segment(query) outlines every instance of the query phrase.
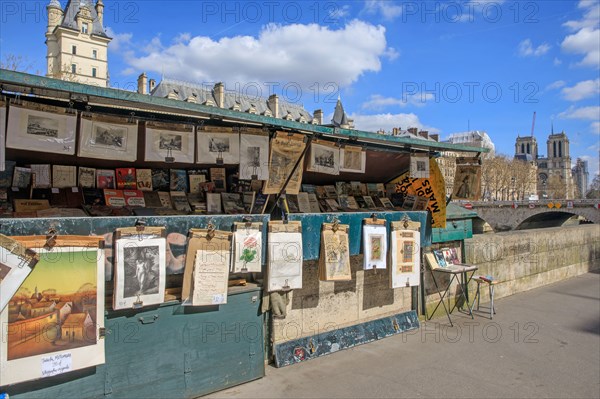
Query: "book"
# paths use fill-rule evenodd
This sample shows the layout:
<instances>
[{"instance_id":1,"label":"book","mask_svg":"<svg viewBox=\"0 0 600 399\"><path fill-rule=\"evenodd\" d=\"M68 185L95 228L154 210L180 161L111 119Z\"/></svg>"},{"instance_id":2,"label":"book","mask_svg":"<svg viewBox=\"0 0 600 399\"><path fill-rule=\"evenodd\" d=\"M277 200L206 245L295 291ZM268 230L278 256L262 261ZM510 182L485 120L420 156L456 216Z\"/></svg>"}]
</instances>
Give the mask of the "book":
<instances>
[{"instance_id":1,"label":"book","mask_svg":"<svg viewBox=\"0 0 600 399\"><path fill-rule=\"evenodd\" d=\"M191 208L189 203L187 199L186 193L183 191L170 191L171 202L174 209L180 212L186 213L186 214L191 212Z\"/></svg>"},{"instance_id":2,"label":"book","mask_svg":"<svg viewBox=\"0 0 600 399\"><path fill-rule=\"evenodd\" d=\"M159 208L163 207L163 205L160 198L159 193L155 191L142 191L143 193L145 206L151 208Z\"/></svg>"},{"instance_id":3,"label":"book","mask_svg":"<svg viewBox=\"0 0 600 399\"><path fill-rule=\"evenodd\" d=\"M251 214L262 214L264 211L268 203L269 195L267 194L260 193L256 193L256 195L250 211Z\"/></svg>"},{"instance_id":4,"label":"book","mask_svg":"<svg viewBox=\"0 0 600 399\"><path fill-rule=\"evenodd\" d=\"M446 267L447 265L445 260L444 255L442 250L434 250L433 253L435 258L437 262L440 267Z\"/></svg>"},{"instance_id":5,"label":"book","mask_svg":"<svg viewBox=\"0 0 600 399\"><path fill-rule=\"evenodd\" d=\"M84 204L92 206L95 205L106 205L104 197L103 189L90 188L84 187L81 189L82 193Z\"/></svg>"},{"instance_id":6,"label":"book","mask_svg":"<svg viewBox=\"0 0 600 399\"><path fill-rule=\"evenodd\" d=\"M366 201L364 200L364 196L360 195L354 197L359 209L368 209L368 207Z\"/></svg>"},{"instance_id":7,"label":"book","mask_svg":"<svg viewBox=\"0 0 600 399\"><path fill-rule=\"evenodd\" d=\"M115 174L114 170L110 169L97 169L96 174L96 188L101 189L115 189L116 187L115 178Z\"/></svg>"},{"instance_id":8,"label":"book","mask_svg":"<svg viewBox=\"0 0 600 399\"><path fill-rule=\"evenodd\" d=\"M329 212L333 212L333 210L329 204L327 203L326 198L322 198L324 199L318 199L319 204L321 212L327 213Z\"/></svg>"},{"instance_id":9,"label":"book","mask_svg":"<svg viewBox=\"0 0 600 399\"><path fill-rule=\"evenodd\" d=\"M173 205L171 201L171 197L169 193L170 192L162 191L158 191L157 193L159 197L159 199L161 203L161 207L166 208L173 208Z\"/></svg>"},{"instance_id":10,"label":"book","mask_svg":"<svg viewBox=\"0 0 600 399\"><path fill-rule=\"evenodd\" d=\"M152 181L152 186L153 190L160 191L170 191L170 175L167 169L151 169Z\"/></svg>"},{"instance_id":11,"label":"book","mask_svg":"<svg viewBox=\"0 0 600 399\"><path fill-rule=\"evenodd\" d=\"M32 188L47 188L51 187L52 180L51 179L51 164L31 164L32 182Z\"/></svg>"},{"instance_id":12,"label":"book","mask_svg":"<svg viewBox=\"0 0 600 399\"><path fill-rule=\"evenodd\" d=\"M213 182L202 182L204 183L200 183L200 188L199 193L205 193L203 194L210 192L215 192L215 186Z\"/></svg>"},{"instance_id":13,"label":"book","mask_svg":"<svg viewBox=\"0 0 600 399\"><path fill-rule=\"evenodd\" d=\"M87 167L78 167L78 179L79 187L86 188L96 188L96 169Z\"/></svg>"},{"instance_id":14,"label":"book","mask_svg":"<svg viewBox=\"0 0 600 399\"><path fill-rule=\"evenodd\" d=\"M339 203L335 200L337 199L330 198L325 199L325 200L333 212L337 212L341 210Z\"/></svg>"},{"instance_id":15,"label":"book","mask_svg":"<svg viewBox=\"0 0 600 399\"><path fill-rule=\"evenodd\" d=\"M15 165L16 167L16 162L12 161L5 161L4 166L4 171L0 171L0 188L8 188L12 186L13 177L14 171Z\"/></svg>"},{"instance_id":16,"label":"book","mask_svg":"<svg viewBox=\"0 0 600 399\"><path fill-rule=\"evenodd\" d=\"M390 200L392 203L394 207L402 207L402 206L404 202L404 195L401 193L395 193L391 195Z\"/></svg>"},{"instance_id":17,"label":"book","mask_svg":"<svg viewBox=\"0 0 600 399\"><path fill-rule=\"evenodd\" d=\"M188 191L188 180L186 171L183 169L170 169L170 184L169 182L170 191L175 192L184 192L184 193Z\"/></svg>"},{"instance_id":18,"label":"book","mask_svg":"<svg viewBox=\"0 0 600 399\"><path fill-rule=\"evenodd\" d=\"M413 210L418 211L422 211L427 210L428 205L429 201L429 198L420 196L416 196L416 198L413 206Z\"/></svg>"},{"instance_id":19,"label":"book","mask_svg":"<svg viewBox=\"0 0 600 399\"><path fill-rule=\"evenodd\" d=\"M377 183L376 186L377 197L381 198L382 197L386 197L386 192L385 185L382 183Z\"/></svg>"},{"instance_id":20,"label":"book","mask_svg":"<svg viewBox=\"0 0 600 399\"><path fill-rule=\"evenodd\" d=\"M242 192L242 197L244 205L246 212L250 212L255 199L257 193L253 191L248 191L243 193Z\"/></svg>"},{"instance_id":21,"label":"book","mask_svg":"<svg viewBox=\"0 0 600 399\"><path fill-rule=\"evenodd\" d=\"M226 173L225 168L210 168L210 179L214 184L215 188L215 192L226 192Z\"/></svg>"},{"instance_id":22,"label":"book","mask_svg":"<svg viewBox=\"0 0 600 399\"><path fill-rule=\"evenodd\" d=\"M299 212L304 213L311 213L311 206L309 198L309 193L305 192L299 192L297 196L298 206Z\"/></svg>"},{"instance_id":23,"label":"book","mask_svg":"<svg viewBox=\"0 0 600 399\"><path fill-rule=\"evenodd\" d=\"M380 197L374 196L376 197L371 197L375 205L375 208L382 209L384 208L384 206L382 202Z\"/></svg>"},{"instance_id":24,"label":"book","mask_svg":"<svg viewBox=\"0 0 600 399\"><path fill-rule=\"evenodd\" d=\"M315 189L315 193L318 199L323 199L327 198L327 193L324 186L316 186Z\"/></svg>"},{"instance_id":25,"label":"book","mask_svg":"<svg viewBox=\"0 0 600 399\"><path fill-rule=\"evenodd\" d=\"M104 189L105 202L107 206L116 207L124 207L126 204L125 199L123 194L123 190L109 189Z\"/></svg>"},{"instance_id":26,"label":"book","mask_svg":"<svg viewBox=\"0 0 600 399\"><path fill-rule=\"evenodd\" d=\"M351 190L351 186L349 183L345 182L336 182L335 184L336 192L338 197L341 195L350 195Z\"/></svg>"},{"instance_id":27,"label":"book","mask_svg":"<svg viewBox=\"0 0 600 399\"><path fill-rule=\"evenodd\" d=\"M367 209L372 209L376 208L376 204L374 202L372 197L367 195L368 196L362 196L363 199Z\"/></svg>"},{"instance_id":28,"label":"book","mask_svg":"<svg viewBox=\"0 0 600 399\"><path fill-rule=\"evenodd\" d=\"M380 197L380 202L381 202L384 208L389 209L393 209L394 207L394 206L390 199L386 197L382 197L381 199Z\"/></svg>"},{"instance_id":29,"label":"book","mask_svg":"<svg viewBox=\"0 0 600 399\"><path fill-rule=\"evenodd\" d=\"M41 199L50 201L51 195L51 188L35 188L31 190L31 198L34 199Z\"/></svg>"},{"instance_id":30,"label":"book","mask_svg":"<svg viewBox=\"0 0 600 399\"><path fill-rule=\"evenodd\" d=\"M64 188L59 190L64 191L66 200L66 208L78 208L82 206L83 200L82 192L80 191L79 187L70 187Z\"/></svg>"},{"instance_id":31,"label":"book","mask_svg":"<svg viewBox=\"0 0 600 399\"><path fill-rule=\"evenodd\" d=\"M188 193L187 198L193 212L203 214L207 213L206 194L204 193Z\"/></svg>"},{"instance_id":32,"label":"book","mask_svg":"<svg viewBox=\"0 0 600 399\"><path fill-rule=\"evenodd\" d=\"M137 190L136 168L116 168L116 181L117 189L122 190L128 189L129 190Z\"/></svg>"},{"instance_id":33,"label":"book","mask_svg":"<svg viewBox=\"0 0 600 399\"><path fill-rule=\"evenodd\" d=\"M377 183L367 183L367 195L371 197L377 197L378 195L378 187Z\"/></svg>"},{"instance_id":34,"label":"book","mask_svg":"<svg viewBox=\"0 0 600 399\"><path fill-rule=\"evenodd\" d=\"M126 205L133 207L146 207L145 201L144 192L140 190L129 190L127 189L122 191L125 198Z\"/></svg>"},{"instance_id":35,"label":"book","mask_svg":"<svg viewBox=\"0 0 600 399\"><path fill-rule=\"evenodd\" d=\"M136 184L138 190L147 191L153 191L152 176L152 169L136 169Z\"/></svg>"},{"instance_id":36,"label":"book","mask_svg":"<svg viewBox=\"0 0 600 399\"><path fill-rule=\"evenodd\" d=\"M48 200L24 199L18 199L13 202L14 212L37 212L35 211L51 208Z\"/></svg>"},{"instance_id":37,"label":"book","mask_svg":"<svg viewBox=\"0 0 600 399\"><path fill-rule=\"evenodd\" d=\"M73 187L77 186L77 166L56 165L52 165L52 187L61 188L69 187Z\"/></svg>"},{"instance_id":38,"label":"book","mask_svg":"<svg viewBox=\"0 0 600 399\"><path fill-rule=\"evenodd\" d=\"M391 198L391 197L395 192L396 194L396 184L394 183L390 183L385 185L385 189L386 195L387 198Z\"/></svg>"},{"instance_id":39,"label":"book","mask_svg":"<svg viewBox=\"0 0 600 399\"><path fill-rule=\"evenodd\" d=\"M338 195L338 199L339 207L342 209L350 209L349 204L349 198L347 194L340 194Z\"/></svg>"},{"instance_id":40,"label":"book","mask_svg":"<svg viewBox=\"0 0 600 399\"><path fill-rule=\"evenodd\" d=\"M241 214L246 212L240 193L221 193L223 208L224 213L229 214Z\"/></svg>"},{"instance_id":41,"label":"book","mask_svg":"<svg viewBox=\"0 0 600 399\"><path fill-rule=\"evenodd\" d=\"M222 213L221 202L221 194L219 193L207 193L207 213L210 214L218 214Z\"/></svg>"},{"instance_id":42,"label":"book","mask_svg":"<svg viewBox=\"0 0 600 399\"><path fill-rule=\"evenodd\" d=\"M348 196L347 199L348 204L348 208L351 210L358 210L359 208L359 206L354 196Z\"/></svg>"},{"instance_id":43,"label":"book","mask_svg":"<svg viewBox=\"0 0 600 399\"><path fill-rule=\"evenodd\" d=\"M416 196L412 195L406 195L402 204L402 209L407 210L412 210L415 204L416 198Z\"/></svg>"},{"instance_id":44,"label":"book","mask_svg":"<svg viewBox=\"0 0 600 399\"><path fill-rule=\"evenodd\" d=\"M334 185L325 185L324 188L326 194L326 198L337 198L337 193L336 189Z\"/></svg>"},{"instance_id":45,"label":"book","mask_svg":"<svg viewBox=\"0 0 600 399\"><path fill-rule=\"evenodd\" d=\"M285 199L287 203L288 207L288 212L291 213L300 213L299 207L298 200L296 195L288 194L286 194Z\"/></svg>"},{"instance_id":46,"label":"book","mask_svg":"<svg viewBox=\"0 0 600 399\"><path fill-rule=\"evenodd\" d=\"M66 191L63 189L52 187L50 193L50 203L52 207L68 207L68 204L66 196Z\"/></svg>"},{"instance_id":47,"label":"book","mask_svg":"<svg viewBox=\"0 0 600 399\"><path fill-rule=\"evenodd\" d=\"M28 188L31 182L31 176L32 172L31 168L21 167L15 166L13 174L12 187L21 188Z\"/></svg>"},{"instance_id":48,"label":"book","mask_svg":"<svg viewBox=\"0 0 600 399\"><path fill-rule=\"evenodd\" d=\"M206 181L206 176L203 174L191 174L188 176L189 182L189 192L195 194L201 191L201 183L205 183Z\"/></svg>"},{"instance_id":49,"label":"book","mask_svg":"<svg viewBox=\"0 0 600 399\"><path fill-rule=\"evenodd\" d=\"M310 212L313 213L321 213L319 203L317 197L315 193L308 193L308 198L310 206Z\"/></svg>"},{"instance_id":50,"label":"book","mask_svg":"<svg viewBox=\"0 0 600 399\"><path fill-rule=\"evenodd\" d=\"M302 184L301 187L303 192L310 193L315 193L316 191L316 186L311 184Z\"/></svg>"}]
</instances>

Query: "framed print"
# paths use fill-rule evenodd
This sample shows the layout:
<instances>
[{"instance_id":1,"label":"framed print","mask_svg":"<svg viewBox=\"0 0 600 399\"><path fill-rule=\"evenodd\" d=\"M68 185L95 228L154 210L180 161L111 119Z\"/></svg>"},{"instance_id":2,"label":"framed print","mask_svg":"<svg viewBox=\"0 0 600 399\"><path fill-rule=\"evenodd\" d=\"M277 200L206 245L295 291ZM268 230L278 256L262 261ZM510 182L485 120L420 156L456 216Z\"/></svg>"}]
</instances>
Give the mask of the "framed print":
<instances>
[{"instance_id":1,"label":"framed print","mask_svg":"<svg viewBox=\"0 0 600 399\"><path fill-rule=\"evenodd\" d=\"M420 283L420 232L419 234L420 223L416 222L392 222L390 244L390 261L391 265L390 270L390 288L398 288L412 286L418 286Z\"/></svg>"},{"instance_id":2,"label":"framed print","mask_svg":"<svg viewBox=\"0 0 600 399\"><path fill-rule=\"evenodd\" d=\"M265 134L260 135L256 134L241 134L240 139L240 166L239 179L244 180L267 180L269 175L269 169L268 165L269 157L269 136Z\"/></svg>"},{"instance_id":3,"label":"framed print","mask_svg":"<svg viewBox=\"0 0 600 399\"><path fill-rule=\"evenodd\" d=\"M10 238L0 234L0 312L3 310L31 271L39 259L36 253Z\"/></svg>"},{"instance_id":4,"label":"framed print","mask_svg":"<svg viewBox=\"0 0 600 399\"><path fill-rule=\"evenodd\" d=\"M290 134L282 132L277 132L275 137L271 141L269 164L269 175L267 180L263 189L263 194L278 194L291 174L296 163L302 155L306 146L303 134ZM285 189L287 194L297 194L300 190L303 172L303 160L300 160L298 167L294 172Z\"/></svg>"},{"instance_id":5,"label":"framed print","mask_svg":"<svg viewBox=\"0 0 600 399\"><path fill-rule=\"evenodd\" d=\"M480 199L481 191L481 165L471 164L457 164L456 167L454 186L452 197L454 199L471 200L475 201Z\"/></svg>"},{"instance_id":6,"label":"framed print","mask_svg":"<svg viewBox=\"0 0 600 399\"><path fill-rule=\"evenodd\" d=\"M11 105L8 112L8 127L6 133L6 147L25 150L68 155L74 155L77 120L76 114L70 113L64 108L25 102L23 106Z\"/></svg>"},{"instance_id":7,"label":"framed print","mask_svg":"<svg viewBox=\"0 0 600 399\"><path fill-rule=\"evenodd\" d=\"M262 272L262 223L247 223L234 222L235 231L233 237L233 246L234 258L232 264L232 273Z\"/></svg>"},{"instance_id":8,"label":"framed print","mask_svg":"<svg viewBox=\"0 0 600 399\"><path fill-rule=\"evenodd\" d=\"M421 155L411 154L410 161L410 177L415 178L429 178L429 159L427 155Z\"/></svg>"},{"instance_id":9,"label":"framed print","mask_svg":"<svg viewBox=\"0 0 600 399\"><path fill-rule=\"evenodd\" d=\"M100 248L103 237L84 236L58 236L53 248L44 248L46 237L33 236L29 237L13 237L24 246L35 249L39 256L39 261L0 315L3 328L0 332L0 380L6 385L52 376L105 363L104 339L99 336L104 327L104 250Z\"/></svg>"},{"instance_id":10,"label":"framed print","mask_svg":"<svg viewBox=\"0 0 600 399\"><path fill-rule=\"evenodd\" d=\"M124 161L132 162L137 160L137 145L138 127L137 120L133 123L129 123L128 119L122 118L101 116L83 117L82 115L80 133L79 146L77 156L84 157Z\"/></svg>"},{"instance_id":11,"label":"framed print","mask_svg":"<svg viewBox=\"0 0 600 399\"><path fill-rule=\"evenodd\" d=\"M347 145L340 150L340 172L365 173L366 167L366 153L361 147L349 146Z\"/></svg>"},{"instance_id":12,"label":"framed print","mask_svg":"<svg viewBox=\"0 0 600 399\"><path fill-rule=\"evenodd\" d=\"M269 292L296 289L302 289L302 266L303 256L302 243L301 222L291 221L286 224L278 221L269 221L268 246L268 262L267 287Z\"/></svg>"},{"instance_id":13,"label":"framed print","mask_svg":"<svg viewBox=\"0 0 600 399\"><path fill-rule=\"evenodd\" d=\"M197 135L197 148L198 158L197 163L204 164L240 164L240 137L239 133L227 132L221 132L223 133L202 130L198 130Z\"/></svg>"},{"instance_id":14,"label":"framed print","mask_svg":"<svg viewBox=\"0 0 600 399\"><path fill-rule=\"evenodd\" d=\"M365 219L365 223L363 227L363 260L364 270L377 269L386 269L387 267L386 261L387 253L387 230L385 224L372 224L372 219Z\"/></svg>"},{"instance_id":15,"label":"framed print","mask_svg":"<svg viewBox=\"0 0 600 399\"><path fill-rule=\"evenodd\" d=\"M340 169L340 148L332 144L325 144L322 142L315 142L317 141L311 143L309 160L308 162L307 171L309 171L333 175L339 175Z\"/></svg>"},{"instance_id":16,"label":"framed print","mask_svg":"<svg viewBox=\"0 0 600 399\"><path fill-rule=\"evenodd\" d=\"M193 125L175 124L170 124L151 122L146 123L145 134L146 141L145 148L145 161L165 162L166 158L173 158L172 162L185 163L194 163L195 145L195 129Z\"/></svg>"},{"instance_id":17,"label":"framed print","mask_svg":"<svg viewBox=\"0 0 600 399\"><path fill-rule=\"evenodd\" d=\"M116 257L114 301L113 308L118 309L135 308L150 305L164 303L164 298L166 271L166 238L134 235L117 239L115 243Z\"/></svg>"}]
</instances>

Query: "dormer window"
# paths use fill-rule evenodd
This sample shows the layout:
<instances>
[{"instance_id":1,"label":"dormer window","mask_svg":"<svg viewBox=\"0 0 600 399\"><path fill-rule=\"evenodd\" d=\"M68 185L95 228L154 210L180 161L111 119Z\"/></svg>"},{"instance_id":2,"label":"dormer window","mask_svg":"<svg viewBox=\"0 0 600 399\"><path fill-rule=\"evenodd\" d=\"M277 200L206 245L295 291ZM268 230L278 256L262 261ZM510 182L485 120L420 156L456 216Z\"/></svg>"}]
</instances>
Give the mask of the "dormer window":
<instances>
[{"instance_id":1,"label":"dormer window","mask_svg":"<svg viewBox=\"0 0 600 399\"><path fill-rule=\"evenodd\" d=\"M211 99L207 99L204 103L203 105L208 106L214 107L216 106L215 102Z\"/></svg>"},{"instance_id":2,"label":"dormer window","mask_svg":"<svg viewBox=\"0 0 600 399\"><path fill-rule=\"evenodd\" d=\"M257 114L257 112L256 108L254 104L251 104L249 109L246 111L250 114Z\"/></svg>"},{"instance_id":3,"label":"dormer window","mask_svg":"<svg viewBox=\"0 0 600 399\"><path fill-rule=\"evenodd\" d=\"M81 31L82 33L87 34L89 31L89 24L84 22L85 23L82 23L81 27Z\"/></svg>"},{"instance_id":4,"label":"dormer window","mask_svg":"<svg viewBox=\"0 0 600 399\"><path fill-rule=\"evenodd\" d=\"M272 117L272 112L268 109L266 109L263 114L263 115L268 117Z\"/></svg>"},{"instance_id":5,"label":"dormer window","mask_svg":"<svg viewBox=\"0 0 600 399\"><path fill-rule=\"evenodd\" d=\"M241 111L240 103L237 100L234 105L230 108L234 111Z\"/></svg>"},{"instance_id":6,"label":"dormer window","mask_svg":"<svg viewBox=\"0 0 600 399\"><path fill-rule=\"evenodd\" d=\"M307 123L305 118L303 117L305 116L300 116L300 119L299 117L298 122L303 123Z\"/></svg>"},{"instance_id":7,"label":"dormer window","mask_svg":"<svg viewBox=\"0 0 600 399\"><path fill-rule=\"evenodd\" d=\"M288 110L288 112L284 119L289 121L293 121L293 117L291 113Z\"/></svg>"}]
</instances>

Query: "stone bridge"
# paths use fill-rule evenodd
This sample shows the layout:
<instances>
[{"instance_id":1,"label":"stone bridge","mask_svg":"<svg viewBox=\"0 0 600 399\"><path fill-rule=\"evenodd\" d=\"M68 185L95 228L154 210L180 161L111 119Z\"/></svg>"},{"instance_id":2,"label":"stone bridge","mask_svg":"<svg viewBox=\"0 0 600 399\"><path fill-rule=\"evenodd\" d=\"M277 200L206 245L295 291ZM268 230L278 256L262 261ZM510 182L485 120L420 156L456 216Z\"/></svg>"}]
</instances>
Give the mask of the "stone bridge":
<instances>
[{"instance_id":1,"label":"stone bridge","mask_svg":"<svg viewBox=\"0 0 600 399\"><path fill-rule=\"evenodd\" d=\"M472 210L476 212L481 219L486 222L497 232L517 229L524 224L529 228L559 226L573 216L578 215L595 224L600 224L600 200L544 200L542 201L529 201L475 202L463 202L459 204L468 208L472 206Z\"/></svg>"}]
</instances>

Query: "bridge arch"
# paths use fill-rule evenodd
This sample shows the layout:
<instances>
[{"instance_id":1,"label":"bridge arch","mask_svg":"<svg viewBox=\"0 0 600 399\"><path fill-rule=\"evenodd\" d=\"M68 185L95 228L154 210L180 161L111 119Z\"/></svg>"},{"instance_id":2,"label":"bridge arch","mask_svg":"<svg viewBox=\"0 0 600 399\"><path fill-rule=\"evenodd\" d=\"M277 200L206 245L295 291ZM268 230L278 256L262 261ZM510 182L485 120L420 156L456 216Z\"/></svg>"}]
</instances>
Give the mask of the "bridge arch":
<instances>
[{"instance_id":1,"label":"bridge arch","mask_svg":"<svg viewBox=\"0 0 600 399\"><path fill-rule=\"evenodd\" d=\"M561 226L570 219L574 217L580 216L578 213L566 211L550 211L537 213L523 219L513 230L521 230L552 227L559 227Z\"/></svg>"}]
</instances>

